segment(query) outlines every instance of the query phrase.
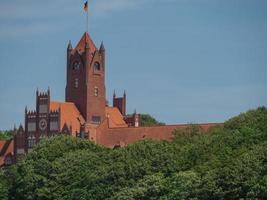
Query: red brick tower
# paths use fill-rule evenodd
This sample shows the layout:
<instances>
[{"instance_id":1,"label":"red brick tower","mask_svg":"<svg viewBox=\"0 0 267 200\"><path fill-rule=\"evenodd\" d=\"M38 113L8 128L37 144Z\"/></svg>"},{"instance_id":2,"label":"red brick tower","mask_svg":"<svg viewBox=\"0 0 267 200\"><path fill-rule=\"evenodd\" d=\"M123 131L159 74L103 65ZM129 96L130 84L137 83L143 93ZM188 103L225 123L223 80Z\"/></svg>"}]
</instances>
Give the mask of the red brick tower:
<instances>
[{"instance_id":1,"label":"red brick tower","mask_svg":"<svg viewBox=\"0 0 267 200\"><path fill-rule=\"evenodd\" d=\"M69 42L67 51L67 74L66 97L66 102L73 102L77 107L83 116L87 123L96 124L100 124L106 116L105 115L106 98L105 85L105 50L103 42L98 50L87 32L83 36L78 44L74 50Z\"/></svg>"}]
</instances>

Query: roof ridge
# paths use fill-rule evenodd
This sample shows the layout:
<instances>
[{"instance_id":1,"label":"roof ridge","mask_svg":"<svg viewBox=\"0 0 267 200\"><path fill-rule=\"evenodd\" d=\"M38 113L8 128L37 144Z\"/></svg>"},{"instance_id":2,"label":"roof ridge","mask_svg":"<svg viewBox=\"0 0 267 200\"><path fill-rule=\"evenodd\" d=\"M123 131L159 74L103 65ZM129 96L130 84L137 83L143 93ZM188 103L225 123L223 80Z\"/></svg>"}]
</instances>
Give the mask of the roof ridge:
<instances>
[{"instance_id":1,"label":"roof ridge","mask_svg":"<svg viewBox=\"0 0 267 200\"><path fill-rule=\"evenodd\" d=\"M76 105L72 102L66 102L56 101L52 101L49 103L54 103L67 104L71 104Z\"/></svg>"},{"instance_id":2,"label":"roof ridge","mask_svg":"<svg viewBox=\"0 0 267 200\"><path fill-rule=\"evenodd\" d=\"M96 46L93 41L91 37L88 32L85 32L80 40L76 46L74 50L76 50L73 52L78 51L80 53L84 52L86 43L90 44L89 45L90 50L93 52L95 52L97 50Z\"/></svg>"}]
</instances>

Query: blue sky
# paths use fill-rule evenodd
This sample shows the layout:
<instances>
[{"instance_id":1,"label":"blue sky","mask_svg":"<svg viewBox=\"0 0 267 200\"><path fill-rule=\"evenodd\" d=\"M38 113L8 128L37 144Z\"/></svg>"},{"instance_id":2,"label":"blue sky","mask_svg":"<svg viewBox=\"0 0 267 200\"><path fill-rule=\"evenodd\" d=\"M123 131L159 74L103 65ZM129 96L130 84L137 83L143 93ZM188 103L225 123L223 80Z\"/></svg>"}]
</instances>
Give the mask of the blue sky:
<instances>
[{"instance_id":1,"label":"blue sky","mask_svg":"<svg viewBox=\"0 0 267 200\"><path fill-rule=\"evenodd\" d=\"M127 91L127 109L130 114L135 109L142 113L149 113L159 120L169 124L182 123L221 122L246 110L267 104L267 0L92 0L88 2L90 7L89 20L89 32L98 47L103 39L107 51L106 70L107 97L111 104L112 95L114 88L120 96L125 88ZM21 1L17 0L9 1L0 0L0 115L0 129L7 129L24 122L24 109L26 105L33 110L35 106L35 91L37 87L41 90L45 90L50 86L53 100L64 101L66 58L66 48L69 39L75 46L85 30L85 15L82 10L83 0L49 0L43 1L29 0Z\"/></svg>"}]
</instances>

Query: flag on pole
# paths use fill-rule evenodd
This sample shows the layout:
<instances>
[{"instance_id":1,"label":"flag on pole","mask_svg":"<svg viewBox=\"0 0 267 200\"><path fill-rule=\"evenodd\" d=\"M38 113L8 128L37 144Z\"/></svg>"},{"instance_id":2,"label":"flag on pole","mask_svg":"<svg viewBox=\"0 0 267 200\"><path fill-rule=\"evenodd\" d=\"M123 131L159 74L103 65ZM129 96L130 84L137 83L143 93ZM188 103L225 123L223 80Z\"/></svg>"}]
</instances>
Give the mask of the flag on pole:
<instances>
[{"instance_id":1,"label":"flag on pole","mask_svg":"<svg viewBox=\"0 0 267 200\"><path fill-rule=\"evenodd\" d=\"M87 0L84 4L84 11L87 12L88 12L88 2Z\"/></svg>"}]
</instances>

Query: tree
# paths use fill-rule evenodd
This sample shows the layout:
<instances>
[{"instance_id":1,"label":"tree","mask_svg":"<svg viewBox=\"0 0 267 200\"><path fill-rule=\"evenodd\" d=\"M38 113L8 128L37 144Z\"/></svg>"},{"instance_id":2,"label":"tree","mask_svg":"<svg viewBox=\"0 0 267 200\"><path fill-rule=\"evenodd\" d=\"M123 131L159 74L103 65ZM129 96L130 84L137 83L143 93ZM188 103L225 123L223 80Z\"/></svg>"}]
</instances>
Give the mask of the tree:
<instances>
[{"instance_id":1,"label":"tree","mask_svg":"<svg viewBox=\"0 0 267 200\"><path fill-rule=\"evenodd\" d=\"M0 140L9 140L13 139L15 133L13 133L15 132L11 130L7 130L5 131L0 131Z\"/></svg>"},{"instance_id":2,"label":"tree","mask_svg":"<svg viewBox=\"0 0 267 200\"><path fill-rule=\"evenodd\" d=\"M61 200L94 199L102 200L107 199L131 200L135 199L139 200L196 199L266 199L267 195L267 126L267 113L266 108L260 108L242 114L227 121L225 126L216 127L204 134L198 126L191 126L186 129L175 131L175 137L171 142L163 141L144 140L120 149L111 150L88 141L67 136L58 136L43 140L34 148L32 153L28 154L20 161L16 165L10 173L11 183L7 183L5 175L0 176L0 199L6 199L9 190L13 199L22 200Z\"/></svg>"},{"instance_id":3,"label":"tree","mask_svg":"<svg viewBox=\"0 0 267 200\"><path fill-rule=\"evenodd\" d=\"M164 123L160 122L158 122L155 118L148 114L141 114L141 125L142 127L147 126L160 126L165 125Z\"/></svg>"},{"instance_id":4,"label":"tree","mask_svg":"<svg viewBox=\"0 0 267 200\"><path fill-rule=\"evenodd\" d=\"M9 189L8 185L7 176L6 178L2 170L0 168L0 199L3 200L8 200L9 198L8 199L9 193Z\"/></svg>"}]
</instances>

